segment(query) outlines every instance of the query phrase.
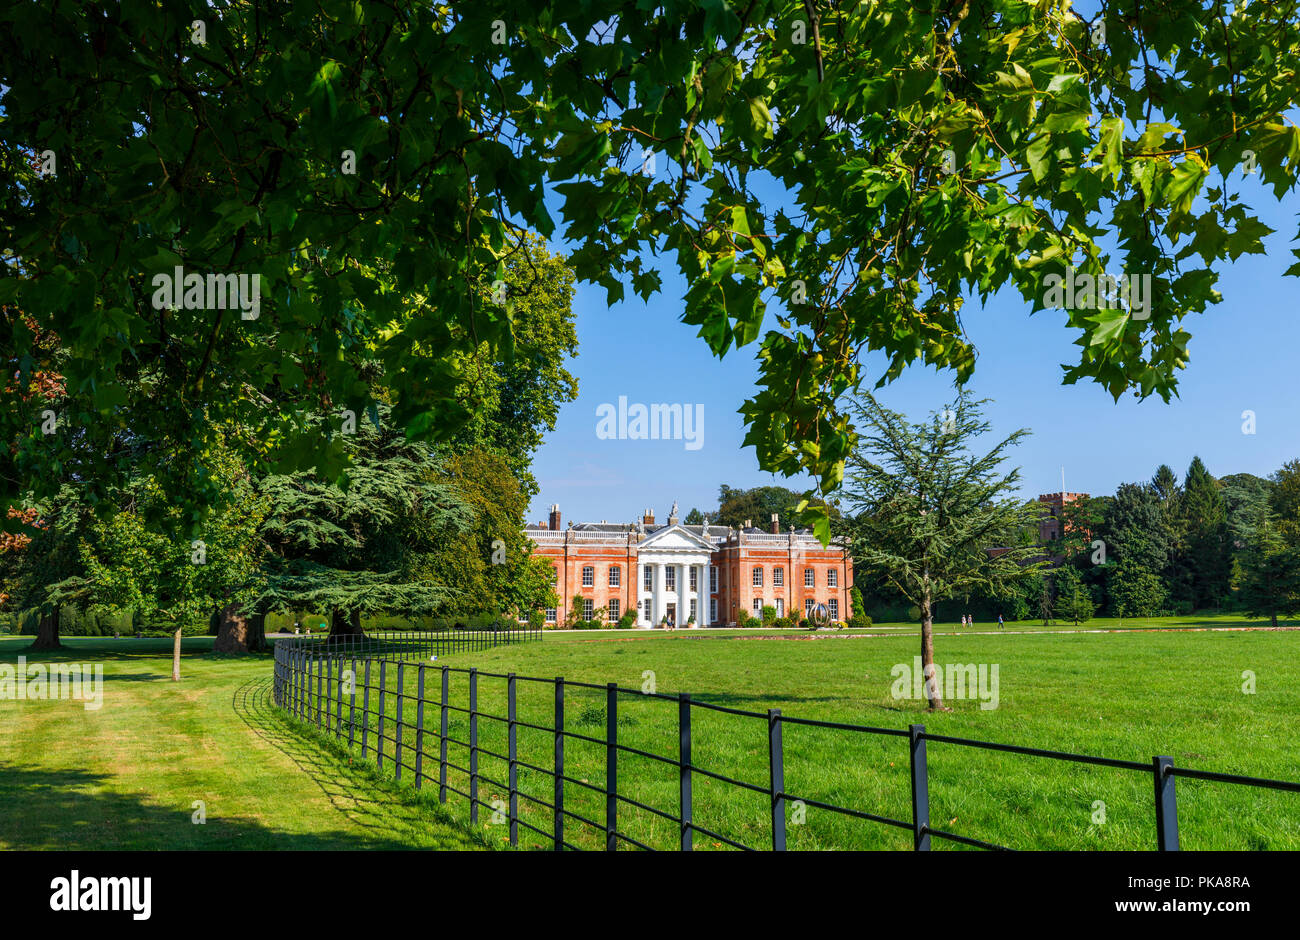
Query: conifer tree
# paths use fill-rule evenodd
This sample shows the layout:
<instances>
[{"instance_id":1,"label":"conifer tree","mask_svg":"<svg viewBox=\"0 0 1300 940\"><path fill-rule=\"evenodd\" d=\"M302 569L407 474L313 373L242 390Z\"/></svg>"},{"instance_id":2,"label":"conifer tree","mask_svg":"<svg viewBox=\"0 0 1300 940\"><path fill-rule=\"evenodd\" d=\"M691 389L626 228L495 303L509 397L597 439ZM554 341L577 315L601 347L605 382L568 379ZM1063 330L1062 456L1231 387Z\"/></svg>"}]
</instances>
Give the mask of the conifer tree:
<instances>
[{"instance_id":1,"label":"conifer tree","mask_svg":"<svg viewBox=\"0 0 1300 940\"><path fill-rule=\"evenodd\" d=\"M1268 507L1263 507L1242 558L1243 579L1238 599L1250 616L1269 617L1272 626L1278 626L1278 615L1293 615L1300 607L1300 550L1287 544L1272 512Z\"/></svg>"},{"instance_id":2,"label":"conifer tree","mask_svg":"<svg viewBox=\"0 0 1300 940\"><path fill-rule=\"evenodd\" d=\"M459 540L471 528L473 513L452 484L436 481L443 462L429 445L412 442L391 425L389 409L379 405L345 434L337 416L316 416L311 423L350 463L339 483L329 482L310 470L269 476L259 484L269 512L260 532L268 549L267 586L258 604L264 609L328 609L331 637L362 633L361 616L388 612L416 616L433 613L441 603L459 594L457 587L415 575L420 554L433 550L440 540Z\"/></svg>"},{"instance_id":3,"label":"conifer tree","mask_svg":"<svg viewBox=\"0 0 1300 940\"><path fill-rule=\"evenodd\" d=\"M849 472L844 483L845 516L831 530L845 541L858 566L868 575L889 583L920 609L922 663L927 679L934 674L933 628L934 604L940 600L981 591L998 592L1040 566L1041 549L1035 540L1041 509L1013 498L1021 471L1001 469L1008 450L1029 432L1017 430L981 455L971 451L972 444L991 429L981 412L981 403L962 391L953 404L928 422L909 424L905 416L887 409L868 394L850 406L864 429L861 448L848 455ZM928 681L926 687L930 709L945 709L940 690Z\"/></svg>"},{"instance_id":4,"label":"conifer tree","mask_svg":"<svg viewBox=\"0 0 1300 940\"><path fill-rule=\"evenodd\" d=\"M1057 594L1055 609L1057 616L1076 625L1091 618L1094 612L1093 601L1076 568L1069 564L1061 566L1055 573L1054 577Z\"/></svg>"},{"instance_id":5,"label":"conifer tree","mask_svg":"<svg viewBox=\"0 0 1300 940\"><path fill-rule=\"evenodd\" d=\"M1230 561L1226 507L1218 482L1212 477L1199 457L1194 457L1185 478L1179 513L1184 534L1184 562L1190 584L1190 599L1195 609L1221 606L1227 594L1230 569Z\"/></svg>"}]
</instances>

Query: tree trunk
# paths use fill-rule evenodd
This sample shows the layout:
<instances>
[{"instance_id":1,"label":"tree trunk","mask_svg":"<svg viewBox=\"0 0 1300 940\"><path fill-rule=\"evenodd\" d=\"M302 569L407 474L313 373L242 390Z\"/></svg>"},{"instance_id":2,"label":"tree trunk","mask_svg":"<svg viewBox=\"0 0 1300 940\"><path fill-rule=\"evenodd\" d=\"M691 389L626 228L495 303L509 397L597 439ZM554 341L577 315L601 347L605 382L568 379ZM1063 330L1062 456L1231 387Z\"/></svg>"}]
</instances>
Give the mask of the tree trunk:
<instances>
[{"instance_id":1,"label":"tree trunk","mask_svg":"<svg viewBox=\"0 0 1300 940\"><path fill-rule=\"evenodd\" d=\"M241 605L231 604L221 609L217 637L213 647L216 652L239 654L261 651L266 647L264 628L265 614L256 612L249 614Z\"/></svg>"},{"instance_id":2,"label":"tree trunk","mask_svg":"<svg viewBox=\"0 0 1300 940\"><path fill-rule=\"evenodd\" d=\"M945 710L942 698L942 690L937 680L934 659L932 605L929 596L922 598L921 610L922 618L922 656L923 682L930 710Z\"/></svg>"},{"instance_id":3,"label":"tree trunk","mask_svg":"<svg viewBox=\"0 0 1300 940\"><path fill-rule=\"evenodd\" d=\"M56 606L51 613L41 613L39 618L36 639L28 649L34 650L47 650L63 648L59 637L60 615L60 608Z\"/></svg>"},{"instance_id":4,"label":"tree trunk","mask_svg":"<svg viewBox=\"0 0 1300 940\"><path fill-rule=\"evenodd\" d=\"M180 666L182 635L182 631L179 626L174 633L172 681L180 681Z\"/></svg>"},{"instance_id":5,"label":"tree trunk","mask_svg":"<svg viewBox=\"0 0 1300 940\"><path fill-rule=\"evenodd\" d=\"M349 612L336 608L331 613L330 638L338 636L362 636L363 632L361 627L359 610Z\"/></svg>"},{"instance_id":6,"label":"tree trunk","mask_svg":"<svg viewBox=\"0 0 1300 940\"><path fill-rule=\"evenodd\" d=\"M1274 611L1271 615L1271 624L1273 628L1278 628L1278 622L1277 613Z\"/></svg>"}]
</instances>

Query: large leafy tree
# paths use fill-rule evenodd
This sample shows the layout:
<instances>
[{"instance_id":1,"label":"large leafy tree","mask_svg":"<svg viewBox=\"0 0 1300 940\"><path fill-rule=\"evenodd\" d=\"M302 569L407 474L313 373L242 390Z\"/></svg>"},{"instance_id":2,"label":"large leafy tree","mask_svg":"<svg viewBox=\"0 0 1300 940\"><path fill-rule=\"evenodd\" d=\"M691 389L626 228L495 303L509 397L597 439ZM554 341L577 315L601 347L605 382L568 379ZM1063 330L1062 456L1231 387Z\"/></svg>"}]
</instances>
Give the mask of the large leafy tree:
<instances>
[{"instance_id":1,"label":"large leafy tree","mask_svg":"<svg viewBox=\"0 0 1300 940\"><path fill-rule=\"evenodd\" d=\"M503 280L482 286L485 299L503 298L510 304L515 354L507 357L486 341L456 364L464 376L461 395L470 404L472 416L450 444L455 451L490 450L505 462L528 499L540 491L530 469L532 456L542 442L544 433L554 429L561 405L577 397L577 380L565 367L566 358L577 355L577 337L571 308L574 274L562 256L551 254L537 236L525 236L517 250L505 254Z\"/></svg>"},{"instance_id":2,"label":"large leafy tree","mask_svg":"<svg viewBox=\"0 0 1300 940\"><path fill-rule=\"evenodd\" d=\"M506 360L534 345L515 331L509 302L484 301L474 285L498 278L527 227L550 237L559 211L579 278L649 297L662 283L646 249L663 251L687 281L684 316L717 355L761 338L759 390L743 408L761 467L780 473L811 472L824 491L838 485L857 431L838 403L846 392L920 361L969 377L977 355L962 326L962 300L1010 287L1035 311L1047 307L1047 276L1151 275L1149 307L1070 300L1063 315L1081 350L1064 381L1095 380L1112 393L1171 396L1191 338L1182 320L1218 301L1215 272L1245 252L1260 252L1267 229L1236 191L1239 172L1256 171L1279 199L1297 185L1300 131L1290 118L1300 97L1300 30L1292 3L1105 0L1088 20L1066 0L890 0L839 7L823 0L518 2L477 0L408 4L128 1L108 6L43 2L1 8L0 243L13 253L0 279L0 304L14 303L67 344L66 380L89 394L70 419L78 427L121 425L141 395L168 403L134 418L145 435L200 449L222 421L262 426L246 440L250 463L292 418L287 407L261 409L251 388L313 386L360 407L370 392L349 350L381 358L397 424L415 435L453 435L471 419L463 369L483 343ZM153 278L179 267L193 275L261 274L261 313L152 304ZM32 446L13 454L3 480L47 479L52 452ZM24 368L35 334L19 319L0 316L0 346ZM0 440L29 433L21 416L2 415ZM141 362L159 365L155 390L134 384ZM883 376L860 370L868 349L887 357ZM326 443L304 436L304 457L323 462ZM178 500L202 499L173 480Z\"/></svg>"},{"instance_id":3,"label":"large leafy tree","mask_svg":"<svg viewBox=\"0 0 1300 940\"><path fill-rule=\"evenodd\" d=\"M86 572L82 543L92 530L96 521L91 507L86 504L78 487L65 484L54 497L40 501L26 510L24 522L31 528L32 536L19 535L6 540L5 549L0 555L0 571L6 608L16 612L31 611L37 618L37 632L32 649L54 649L62 646L59 633L61 613L65 606L86 600L81 586Z\"/></svg>"},{"instance_id":4,"label":"large leafy tree","mask_svg":"<svg viewBox=\"0 0 1300 940\"><path fill-rule=\"evenodd\" d=\"M935 414L930 421L913 424L867 395L851 406L866 432L862 447L851 455L844 493L845 515L833 529L846 542L858 566L871 577L884 580L920 609L922 665L929 680L934 667L933 618L936 601L973 592L1005 593L1007 586L1038 568L1041 551L1036 539L1040 508L1013 498L1020 476L1019 469L1004 469L1010 450L1028 431L1016 431L980 454L971 448L992 426L982 417L981 404L963 392L943 414ZM940 688L927 681L926 692L931 709L944 709Z\"/></svg>"},{"instance_id":5,"label":"large leafy tree","mask_svg":"<svg viewBox=\"0 0 1300 940\"><path fill-rule=\"evenodd\" d=\"M205 633L213 610L220 610L226 620L249 605L260 590L260 548L256 536L263 513L247 482L234 479L241 470L229 452L209 455L205 471L222 479L223 496L192 526L154 478L141 478L115 501L121 508L106 519L96 519L88 536L79 542L85 576L72 580L80 603L117 612L129 612L141 622L165 625L173 635L173 680L180 680L181 636L187 631Z\"/></svg>"},{"instance_id":6,"label":"large leafy tree","mask_svg":"<svg viewBox=\"0 0 1300 940\"><path fill-rule=\"evenodd\" d=\"M719 488L718 506L715 514L710 517L711 522L718 525L740 527L748 520L755 526L767 530L772 513L778 515L780 524L784 526L799 523L802 495L788 488L774 485L762 486L745 489L722 484ZM833 514L834 507L828 507Z\"/></svg>"},{"instance_id":7,"label":"large leafy tree","mask_svg":"<svg viewBox=\"0 0 1300 940\"><path fill-rule=\"evenodd\" d=\"M455 593L437 605L436 613L442 616L463 616L507 611L522 617L554 604L550 563L532 553L532 541L524 533L522 524L529 500L505 459L486 449L475 449L448 457L436 479L451 486L473 515L454 537L433 538L431 548L415 563L415 576L457 588Z\"/></svg>"},{"instance_id":8,"label":"large leafy tree","mask_svg":"<svg viewBox=\"0 0 1300 940\"><path fill-rule=\"evenodd\" d=\"M1108 590L1113 611L1121 620L1126 617L1149 617L1157 615L1162 609L1168 597L1167 587L1157 573L1136 563L1122 560L1113 567L1108 578Z\"/></svg>"},{"instance_id":9,"label":"large leafy tree","mask_svg":"<svg viewBox=\"0 0 1300 940\"><path fill-rule=\"evenodd\" d=\"M1300 610L1300 546L1287 544L1270 509L1264 505L1252 530L1242 560L1242 577L1238 600L1249 615L1269 617L1272 626L1277 627L1279 614L1288 615Z\"/></svg>"},{"instance_id":10,"label":"large leafy tree","mask_svg":"<svg viewBox=\"0 0 1300 940\"><path fill-rule=\"evenodd\" d=\"M1272 484L1269 495L1269 507L1275 518L1280 533L1289 543L1300 545L1300 458L1285 462L1270 478Z\"/></svg>"}]
</instances>

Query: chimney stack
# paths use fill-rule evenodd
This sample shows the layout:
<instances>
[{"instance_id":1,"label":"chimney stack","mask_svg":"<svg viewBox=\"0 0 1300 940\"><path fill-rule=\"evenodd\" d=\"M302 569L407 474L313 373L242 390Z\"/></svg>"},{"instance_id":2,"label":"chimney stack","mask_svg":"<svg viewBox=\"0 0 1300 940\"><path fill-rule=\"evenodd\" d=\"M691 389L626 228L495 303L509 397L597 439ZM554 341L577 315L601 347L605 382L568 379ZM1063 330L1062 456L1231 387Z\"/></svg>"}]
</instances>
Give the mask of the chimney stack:
<instances>
[{"instance_id":1,"label":"chimney stack","mask_svg":"<svg viewBox=\"0 0 1300 940\"><path fill-rule=\"evenodd\" d=\"M655 524L653 509L647 508L644 511L642 520L643 524L649 526Z\"/></svg>"},{"instance_id":2,"label":"chimney stack","mask_svg":"<svg viewBox=\"0 0 1300 940\"><path fill-rule=\"evenodd\" d=\"M745 519L743 525L743 529L747 529L752 528L752 519Z\"/></svg>"},{"instance_id":3,"label":"chimney stack","mask_svg":"<svg viewBox=\"0 0 1300 940\"><path fill-rule=\"evenodd\" d=\"M561 528L561 515L558 504L553 504L550 510L548 522L549 529L552 531L559 531Z\"/></svg>"},{"instance_id":4,"label":"chimney stack","mask_svg":"<svg viewBox=\"0 0 1300 940\"><path fill-rule=\"evenodd\" d=\"M770 534L780 534L779 521L778 514L772 512L770 519Z\"/></svg>"}]
</instances>

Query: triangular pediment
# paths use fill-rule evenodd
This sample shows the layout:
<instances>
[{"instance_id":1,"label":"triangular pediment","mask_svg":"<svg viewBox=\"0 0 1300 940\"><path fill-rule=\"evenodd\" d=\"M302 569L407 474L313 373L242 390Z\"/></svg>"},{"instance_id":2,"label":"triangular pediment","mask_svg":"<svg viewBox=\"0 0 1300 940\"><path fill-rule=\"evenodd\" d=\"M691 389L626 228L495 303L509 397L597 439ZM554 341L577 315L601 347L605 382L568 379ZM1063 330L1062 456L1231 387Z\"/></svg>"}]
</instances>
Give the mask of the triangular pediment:
<instances>
[{"instance_id":1,"label":"triangular pediment","mask_svg":"<svg viewBox=\"0 0 1300 940\"><path fill-rule=\"evenodd\" d=\"M701 536L690 532L679 525L671 525L663 528L646 537L638 546L638 551L653 550L671 551L688 549L713 551L713 546Z\"/></svg>"}]
</instances>

